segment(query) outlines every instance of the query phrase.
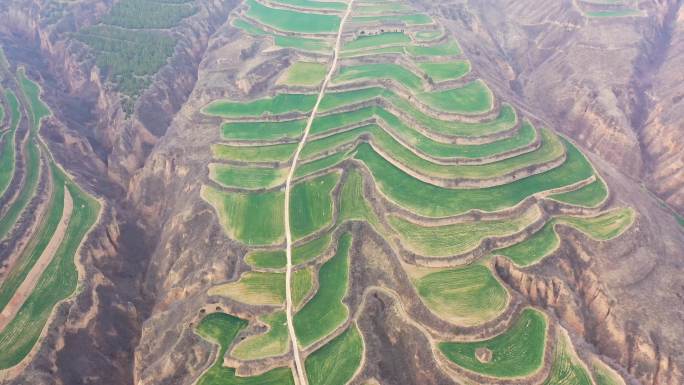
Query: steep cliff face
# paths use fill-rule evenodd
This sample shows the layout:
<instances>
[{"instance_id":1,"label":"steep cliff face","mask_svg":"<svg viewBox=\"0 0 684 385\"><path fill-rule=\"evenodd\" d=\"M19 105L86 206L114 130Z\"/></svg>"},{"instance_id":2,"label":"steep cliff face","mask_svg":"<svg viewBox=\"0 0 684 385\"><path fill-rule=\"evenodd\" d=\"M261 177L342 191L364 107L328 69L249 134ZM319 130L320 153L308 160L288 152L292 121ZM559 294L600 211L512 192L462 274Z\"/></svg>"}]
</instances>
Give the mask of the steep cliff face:
<instances>
[{"instance_id":1,"label":"steep cliff face","mask_svg":"<svg viewBox=\"0 0 684 385\"><path fill-rule=\"evenodd\" d=\"M665 201L678 209L680 213L684 211L684 154L684 139L682 135L684 129L684 70L684 8L680 6L677 12L671 11L668 22L670 28L667 32L669 43L665 51L661 53L662 59L653 75L650 87L645 90L645 103L648 107L644 121L639 131L642 148L648 163L647 176L646 180Z\"/></svg>"},{"instance_id":2,"label":"steep cliff face","mask_svg":"<svg viewBox=\"0 0 684 385\"><path fill-rule=\"evenodd\" d=\"M566 1L552 3L532 0L523 2L494 2L486 1L440 2L438 10L461 38L466 51L475 53L472 58L489 78L538 115L548 121L592 151L615 165L626 174L639 177L663 199L682 213L682 192L680 182L673 178L681 169L682 145L674 133L681 130L681 109L676 106L682 100L681 65L681 1L639 2L640 15L625 17L588 17L578 2Z\"/></svg>"}]
</instances>

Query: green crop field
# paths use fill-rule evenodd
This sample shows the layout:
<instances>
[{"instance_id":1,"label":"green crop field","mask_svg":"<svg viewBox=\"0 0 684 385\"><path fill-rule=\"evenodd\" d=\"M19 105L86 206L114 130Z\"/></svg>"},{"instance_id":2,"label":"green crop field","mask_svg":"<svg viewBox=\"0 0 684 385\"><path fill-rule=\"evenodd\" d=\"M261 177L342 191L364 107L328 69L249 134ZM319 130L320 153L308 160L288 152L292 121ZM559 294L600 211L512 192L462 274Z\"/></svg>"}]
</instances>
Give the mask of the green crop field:
<instances>
[{"instance_id":1,"label":"green crop field","mask_svg":"<svg viewBox=\"0 0 684 385\"><path fill-rule=\"evenodd\" d=\"M371 35L362 35L347 43L343 47L343 51L352 51L387 46L405 45L411 42L410 37L403 33L399 32L386 32L388 33L383 33Z\"/></svg>"},{"instance_id":2,"label":"green crop field","mask_svg":"<svg viewBox=\"0 0 684 385\"><path fill-rule=\"evenodd\" d=\"M337 32L340 22L340 17L333 15L319 14L299 12L285 9L270 8L254 0L246 0L249 9L245 15L265 25L278 30L286 32L305 33L315 34L316 33L333 33Z\"/></svg>"},{"instance_id":3,"label":"green crop field","mask_svg":"<svg viewBox=\"0 0 684 385\"><path fill-rule=\"evenodd\" d=\"M340 195L340 201L339 222L350 220L361 220L366 221L376 228L380 227L379 220L376 214L363 195L363 182L362 177L357 170L351 170L348 175L347 179L342 187Z\"/></svg>"},{"instance_id":4,"label":"green crop field","mask_svg":"<svg viewBox=\"0 0 684 385\"><path fill-rule=\"evenodd\" d=\"M398 97L390 97L389 100L396 108L402 111L415 120L423 127L430 131L446 135L476 137L495 133L507 130L515 126L518 119L516 111L509 105L503 105L497 118L493 120L480 123L466 123L454 120L446 121L431 117L421 112L410 103Z\"/></svg>"},{"instance_id":5,"label":"green crop field","mask_svg":"<svg viewBox=\"0 0 684 385\"><path fill-rule=\"evenodd\" d=\"M342 67L339 71L338 75L334 78L334 82L338 83L342 83L362 80L387 79L391 79L408 88L414 91L421 91L423 87L422 79L412 72L397 64L387 63L380 63L376 64L370 64Z\"/></svg>"},{"instance_id":6,"label":"green crop field","mask_svg":"<svg viewBox=\"0 0 684 385\"><path fill-rule=\"evenodd\" d=\"M39 281L15 317L0 334L0 368L4 369L17 364L29 353L37 341L53 309L58 302L70 296L76 290L78 275L75 264L76 253L81 242L95 222L100 208L98 202L91 198L76 185L62 176L67 181L66 185L73 199L74 207L65 236L50 263L42 275Z\"/></svg>"},{"instance_id":7,"label":"green crop field","mask_svg":"<svg viewBox=\"0 0 684 385\"><path fill-rule=\"evenodd\" d=\"M324 40L318 39L306 38L295 36L283 36L264 31L250 22L240 18L235 18L232 23L233 26L242 30L246 33L253 36L270 36L276 46L284 48L291 48L299 50L315 52L326 51L330 49L329 43Z\"/></svg>"},{"instance_id":8,"label":"green crop field","mask_svg":"<svg viewBox=\"0 0 684 385\"><path fill-rule=\"evenodd\" d=\"M286 316L284 312L279 311L263 317L262 320L269 328L265 333L248 337L236 344L230 353L232 357L242 360L252 360L275 356L283 354L288 351L289 338L286 323Z\"/></svg>"},{"instance_id":9,"label":"green crop field","mask_svg":"<svg viewBox=\"0 0 684 385\"><path fill-rule=\"evenodd\" d=\"M249 102L242 102L222 100L214 101L204 108L202 112L208 115L228 118L233 117L240 117L270 115L277 115L295 111L303 113L310 112L314 105L316 100L316 95L312 94L280 94L271 98L267 98Z\"/></svg>"},{"instance_id":10,"label":"green crop field","mask_svg":"<svg viewBox=\"0 0 684 385\"><path fill-rule=\"evenodd\" d=\"M209 295L216 295L226 297L242 303L254 305L282 305L285 301L285 273L257 272L248 272L241 276L239 280L235 282L219 285L212 288L208 292ZM302 269L294 272L292 276L293 298L295 305L300 303L312 289L313 283L312 272L308 269Z\"/></svg>"},{"instance_id":11,"label":"green crop field","mask_svg":"<svg viewBox=\"0 0 684 385\"><path fill-rule=\"evenodd\" d=\"M24 69L20 68L17 72L17 76L21 88L29 103L27 107L31 117L31 126L33 131L36 132L40 129L40 124L42 119L50 115L51 113L47 105L41 100L40 96L41 90L37 83L32 81L26 77Z\"/></svg>"},{"instance_id":12,"label":"green crop field","mask_svg":"<svg viewBox=\"0 0 684 385\"><path fill-rule=\"evenodd\" d=\"M392 227L400 236L403 242L408 249L420 255L434 257L455 255L469 251L478 246L481 241L488 237L504 236L513 234L522 230L533 223L540 215L539 210L535 207L524 214L510 219L467 222L441 226L422 226L397 216L391 216L389 220Z\"/></svg>"},{"instance_id":13,"label":"green crop field","mask_svg":"<svg viewBox=\"0 0 684 385\"><path fill-rule=\"evenodd\" d=\"M364 348L363 339L355 325L352 325L344 332L316 351L306 358L305 364L309 385L343 385L348 383L352 378L361 363Z\"/></svg>"},{"instance_id":14,"label":"green crop field","mask_svg":"<svg viewBox=\"0 0 684 385\"><path fill-rule=\"evenodd\" d=\"M451 61L435 63L430 62L418 63L418 67L425 72L426 75L435 82L440 82L448 80L452 80L460 78L469 73L471 69L470 62L465 60L459 60L457 61Z\"/></svg>"},{"instance_id":15,"label":"green crop field","mask_svg":"<svg viewBox=\"0 0 684 385\"><path fill-rule=\"evenodd\" d=\"M319 269L319 289L311 299L294 315L294 326L300 345L306 347L328 334L345 321L349 313L347 306L343 304L342 300L346 294L348 286L349 268L349 251L352 240L351 234L347 233L340 237L336 254Z\"/></svg>"},{"instance_id":16,"label":"green crop field","mask_svg":"<svg viewBox=\"0 0 684 385\"><path fill-rule=\"evenodd\" d=\"M553 362L549 376L542 385L593 385L591 378L576 356L569 338L564 331L559 333L555 346Z\"/></svg>"},{"instance_id":17,"label":"green crop field","mask_svg":"<svg viewBox=\"0 0 684 385\"><path fill-rule=\"evenodd\" d=\"M405 167L423 175L446 178L488 179L500 176L535 165L555 160L563 156L564 147L560 139L546 130L541 131L542 145L536 150L515 157L511 157L496 162L478 165L447 165L437 164L418 156L413 152L397 141L377 125L372 124L308 142L300 155L303 160L312 159L340 146L353 143L364 134L370 134L373 144L389 157L400 162Z\"/></svg>"},{"instance_id":18,"label":"green crop field","mask_svg":"<svg viewBox=\"0 0 684 385\"><path fill-rule=\"evenodd\" d=\"M595 239L602 240L612 239L623 233L633 223L635 212L628 208L610 210L594 217L581 217L561 216L553 219L545 224L543 228L524 241L514 245L495 251L495 254L503 255L509 258L518 266L527 266L538 262L557 248L560 242L559 237L555 230L555 224L562 224L571 226Z\"/></svg>"},{"instance_id":19,"label":"green crop field","mask_svg":"<svg viewBox=\"0 0 684 385\"><path fill-rule=\"evenodd\" d=\"M339 173L330 173L316 179L296 184L293 188L290 197L290 214L292 235L295 240L306 236L330 224L332 220L333 212L332 191L339 181L340 176Z\"/></svg>"},{"instance_id":20,"label":"green crop field","mask_svg":"<svg viewBox=\"0 0 684 385\"><path fill-rule=\"evenodd\" d=\"M4 308L10 300L29 272L45 249L56 230L62 216L64 201L64 180L60 172L53 165L53 189L50 199L46 216L39 228L15 263L11 270L5 277L3 281L0 285L0 309Z\"/></svg>"},{"instance_id":21,"label":"green crop field","mask_svg":"<svg viewBox=\"0 0 684 385\"><path fill-rule=\"evenodd\" d=\"M406 53L412 56L459 56L462 52L460 46L454 40L449 42L430 46L412 46L406 47Z\"/></svg>"},{"instance_id":22,"label":"green crop field","mask_svg":"<svg viewBox=\"0 0 684 385\"><path fill-rule=\"evenodd\" d=\"M560 241L554 229L555 220L549 222L540 230L524 241L506 248L501 249L496 251L495 254L503 255L511 259L517 266L527 266L539 261L556 249L560 243Z\"/></svg>"},{"instance_id":23,"label":"green crop field","mask_svg":"<svg viewBox=\"0 0 684 385\"><path fill-rule=\"evenodd\" d=\"M21 117L20 106L15 94L10 90L5 90L5 97L8 103L10 110L10 122L9 131L4 134L2 138L2 149L0 153L0 197L3 196L11 180L14 173L15 163L15 133Z\"/></svg>"},{"instance_id":24,"label":"green crop field","mask_svg":"<svg viewBox=\"0 0 684 385\"><path fill-rule=\"evenodd\" d=\"M411 26L414 25L432 24L432 19L424 14L399 14L397 15L385 15L363 16L356 16L351 19L352 23L357 24L369 24L378 23L389 24L400 23Z\"/></svg>"},{"instance_id":25,"label":"green crop field","mask_svg":"<svg viewBox=\"0 0 684 385\"><path fill-rule=\"evenodd\" d=\"M232 122L223 124L221 128L221 135L223 139L230 140L251 140L276 141L288 139L296 139L302 134L306 124L306 119L276 122Z\"/></svg>"},{"instance_id":26,"label":"green crop field","mask_svg":"<svg viewBox=\"0 0 684 385\"><path fill-rule=\"evenodd\" d=\"M433 40L439 38L444 35L444 31L440 30L427 30L425 31L419 31L414 33L414 38L418 41L426 41Z\"/></svg>"},{"instance_id":27,"label":"green crop field","mask_svg":"<svg viewBox=\"0 0 684 385\"><path fill-rule=\"evenodd\" d=\"M517 321L505 332L489 340L473 342L443 342L439 344L439 348L449 360L466 369L479 373L495 377L508 378L523 376L531 374L540 368L543 362L546 339L547 322L544 315L536 310L529 308L523 311ZM477 360L476 351L481 348L489 349L493 355L488 363Z\"/></svg>"},{"instance_id":28,"label":"green crop field","mask_svg":"<svg viewBox=\"0 0 684 385\"><path fill-rule=\"evenodd\" d=\"M376 112L376 116L382 119L394 132L403 142L420 151L427 155L439 158L481 158L503 153L531 145L537 137L536 129L529 122L524 122L516 135L486 144L474 145L461 145L447 144L433 140L414 130L399 118L383 109L378 108Z\"/></svg>"},{"instance_id":29,"label":"green crop field","mask_svg":"<svg viewBox=\"0 0 684 385\"><path fill-rule=\"evenodd\" d=\"M592 373L595 380L596 385L625 385L625 382L615 370L614 370L597 358L592 359L591 367Z\"/></svg>"},{"instance_id":30,"label":"green crop field","mask_svg":"<svg viewBox=\"0 0 684 385\"><path fill-rule=\"evenodd\" d=\"M599 240L607 240L615 238L624 232L634 221L636 214L632 208L617 208L593 217L559 217L559 221L569 225L583 232L593 238Z\"/></svg>"},{"instance_id":31,"label":"green crop field","mask_svg":"<svg viewBox=\"0 0 684 385\"><path fill-rule=\"evenodd\" d=\"M31 199L34 195L39 182L40 170L40 153L34 135L30 134L30 137L26 145L27 158L25 180L17 198L10 204L9 208L0 219L0 240L9 232L16 222L20 215L26 207Z\"/></svg>"},{"instance_id":32,"label":"green crop field","mask_svg":"<svg viewBox=\"0 0 684 385\"><path fill-rule=\"evenodd\" d=\"M460 88L456 88L444 91L428 92L421 93L416 96L424 103L440 111L467 114L480 114L491 110L493 106L493 96L490 90L482 81L478 80L470 83Z\"/></svg>"},{"instance_id":33,"label":"green crop field","mask_svg":"<svg viewBox=\"0 0 684 385\"><path fill-rule=\"evenodd\" d=\"M297 265L312 260L330 247L331 239L330 233L299 246L293 247L292 252L292 256L293 264ZM248 264L258 268L284 268L286 264L286 255L284 250L277 250L273 251L256 251L248 254L245 259Z\"/></svg>"},{"instance_id":34,"label":"green crop field","mask_svg":"<svg viewBox=\"0 0 684 385\"><path fill-rule=\"evenodd\" d=\"M224 164L209 164L210 179L225 187L231 187L247 189L265 189L274 187L283 184L285 181L287 169L265 168L236 166Z\"/></svg>"},{"instance_id":35,"label":"green crop field","mask_svg":"<svg viewBox=\"0 0 684 385\"><path fill-rule=\"evenodd\" d=\"M312 62L296 62L289 67L283 78L280 82L287 85L298 86L312 86L320 84L326 76L327 68L324 64Z\"/></svg>"},{"instance_id":36,"label":"green crop field","mask_svg":"<svg viewBox=\"0 0 684 385\"><path fill-rule=\"evenodd\" d=\"M622 17L639 16L643 16L646 14L638 9L621 9L617 10L595 11L585 12L585 16L593 18L603 18Z\"/></svg>"},{"instance_id":37,"label":"green crop field","mask_svg":"<svg viewBox=\"0 0 684 385\"><path fill-rule=\"evenodd\" d=\"M416 280L415 284L419 294L428 307L438 315L445 319L460 325L473 326L488 321L503 311L507 303L507 292L493 276L491 272L485 265L473 265L461 268L437 271L424 276Z\"/></svg>"},{"instance_id":38,"label":"green crop field","mask_svg":"<svg viewBox=\"0 0 684 385\"><path fill-rule=\"evenodd\" d=\"M212 145L212 152L215 158L226 160L235 160L243 162L284 162L290 159L298 145L294 144L269 145L261 146L234 146L222 144L216 144Z\"/></svg>"},{"instance_id":39,"label":"green crop field","mask_svg":"<svg viewBox=\"0 0 684 385\"><path fill-rule=\"evenodd\" d=\"M593 173L592 167L578 150L568 142L564 141L567 151L567 158L565 163L561 166L543 173L518 180L509 184L487 188L459 190L459 194L454 194L454 190L435 186L416 180L395 167L374 152L369 145L362 144L358 148L354 157L364 162L372 174L379 189L391 200L404 207L422 215L434 217L441 216L456 215L472 209L479 209L485 211L493 211L513 206L529 196L539 192L572 184L590 177ZM431 197L431 205L423 205L425 196Z\"/></svg>"},{"instance_id":40,"label":"green crop field","mask_svg":"<svg viewBox=\"0 0 684 385\"><path fill-rule=\"evenodd\" d=\"M277 368L269 371L261 375L248 377L238 377L233 368L222 367L223 357L231 344L237 335L247 324L247 322L239 318L223 313L213 313L205 317L196 328L197 333L205 339L220 346L215 363L198 379L198 385L295 385L290 368Z\"/></svg>"},{"instance_id":41,"label":"green crop field","mask_svg":"<svg viewBox=\"0 0 684 385\"><path fill-rule=\"evenodd\" d=\"M345 10L347 6L344 2L323 1L301 0L276 0L275 3L290 5L292 6L317 10L334 10L341 11Z\"/></svg>"},{"instance_id":42,"label":"green crop field","mask_svg":"<svg viewBox=\"0 0 684 385\"><path fill-rule=\"evenodd\" d=\"M608 194L607 188L602 180L598 176L595 181L579 189L561 194L550 195L551 198L562 202L578 206L589 207L595 207L605 200Z\"/></svg>"},{"instance_id":43,"label":"green crop field","mask_svg":"<svg viewBox=\"0 0 684 385\"><path fill-rule=\"evenodd\" d=\"M222 225L226 231L232 238L249 245L268 245L281 242L284 238L283 210L284 206L284 193L280 191L261 193L230 193L222 192L208 186L204 186L201 194L204 200L214 207Z\"/></svg>"}]
</instances>

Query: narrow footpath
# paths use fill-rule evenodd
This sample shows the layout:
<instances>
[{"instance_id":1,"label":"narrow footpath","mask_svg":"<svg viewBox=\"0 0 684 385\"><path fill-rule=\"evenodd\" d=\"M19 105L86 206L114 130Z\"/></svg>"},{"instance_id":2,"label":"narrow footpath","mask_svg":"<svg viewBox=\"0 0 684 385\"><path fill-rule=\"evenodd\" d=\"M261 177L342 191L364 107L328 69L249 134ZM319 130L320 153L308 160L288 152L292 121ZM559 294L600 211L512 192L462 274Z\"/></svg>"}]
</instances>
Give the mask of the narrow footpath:
<instances>
[{"instance_id":1,"label":"narrow footpath","mask_svg":"<svg viewBox=\"0 0 684 385\"><path fill-rule=\"evenodd\" d=\"M353 0L349 0L345 13L340 23L329 71L326 76L323 82L315 104L309 117L303 134L294 154L291 166L287 177L285 186L284 209L284 220L286 240L286 313L287 325L293 353L294 357L296 374L295 381L298 385L308 385L306 371L301 359L300 350L293 323L293 307L291 282L292 276L292 235L290 227L290 194L294 175L300 154L305 144L320 104L325 94L326 89L337 67L343 32L345 24L351 13Z\"/></svg>"}]
</instances>

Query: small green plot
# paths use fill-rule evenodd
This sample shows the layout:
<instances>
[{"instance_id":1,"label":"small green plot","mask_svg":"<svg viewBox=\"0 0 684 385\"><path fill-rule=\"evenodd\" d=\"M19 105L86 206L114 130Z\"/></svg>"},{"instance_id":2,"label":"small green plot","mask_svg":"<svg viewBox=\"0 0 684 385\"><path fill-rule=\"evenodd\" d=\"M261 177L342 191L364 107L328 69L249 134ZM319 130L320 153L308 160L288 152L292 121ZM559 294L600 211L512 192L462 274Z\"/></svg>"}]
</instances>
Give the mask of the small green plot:
<instances>
[{"instance_id":1,"label":"small green plot","mask_svg":"<svg viewBox=\"0 0 684 385\"><path fill-rule=\"evenodd\" d=\"M198 385L295 385L291 369L289 368L277 368L257 376L245 377L237 376L234 368L223 367L223 357L237 335L248 324L245 320L223 313L213 313L202 319L196 330L200 336L209 341L219 345L219 350L215 363L198 379Z\"/></svg>"},{"instance_id":2,"label":"small green plot","mask_svg":"<svg viewBox=\"0 0 684 385\"><path fill-rule=\"evenodd\" d=\"M597 358L592 359L591 369L597 385L625 385L625 382L617 372Z\"/></svg>"},{"instance_id":3,"label":"small green plot","mask_svg":"<svg viewBox=\"0 0 684 385\"><path fill-rule=\"evenodd\" d=\"M304 8L315 10L334 10L341 11L346 9L347 5L343 2L323 1L301 0L276 0L275 3L284 4Z\"/></svg>"},{"instance_id":4,"label":"small green plot","mask_svg":"<svg viewBox=\"0 0 684 385\"><path fill-rule=\"evenodd\" d=\"M40 154L37 141L35 134L30 134L29 139L26 144L27 160L24 182L16 199L9 204L9 207L0 218L0 239L7 235L12 228L31 199L35 194L38 185L40 174Z\"/></svg>"},{"instance_id":5,"label":"small green plot","mask_svg":"<svg viewBox=\"0 0 684 385\"><path fill-rule=\"evenodd\" d=\"M268 326L268 330L263 333L248 337L237 344L231 351L231 356L240 360L253 360L276 356L286 353L289 347L289 337L287 329L286 316L284 312L280 311L263 317L262 321Z\"/></svg>"},{"instance_id":6,"label":"small green plot","mask_svg":"<svg viewBox=\"0 0 684 385\"><path fill-rule=\"evenodd\" d=\"M437 62L430 62L418 63L419 68L424 71L427 76L435 82L439 82L457 79L462 77L470 72L471 68L470 62L465 60L457 60L459 61Z\"/></svg>"},{"instance_id":7,"label":"small green plot","mask_svg":"<svg viewBox=\"0 0 684 385\"><path fill-rule=\"evenodd\" d=\"M21 114L19 107L19 103L14 93L10 90L5 90L5 96L10 108L10 122L9 131L4 134L0 143L2 147L0 154L0 198L4 193L9 185L15 169L15 139L16 129L19 123Z\"/></svg>"},{"instance_id":8,"label":"small green plot","mask_svg":"<svg viewBox=\"0 0 684 385\"><path fill-rule=\"evenodd\" d=\"M352 23L359 24L377 24L375 23L388 24L401 23L409 26L430 24L433 22L431 18L424 14L400 14L396 15L387 15L365 16L356 16L351 19Z\"/></svg>"},{"instance_id":9,"label":"small green plot","mask_svg":"<svg viewBox=\"0 0 684 385\"><path fill-rule=\"evenodd\" d=\"M203 199L213 206L218 215L220 222L230 237L248 245L269 245L284 241L283 211L284 207L284 193L279 191L263 193L228 193L220 191L208 186L203 186L201 194Z\"/></svg>"},{"instance_id":10,"label":"small green plot","mask_svg":"<svg viewBox=\"0 0 684 385\"><path fill-rule=\"evenodd\" d=\"M462 53L460 46L454 41L448 42L430 46L412 46L406 47L406 51L409 55L414 56L456 56Z\"/></svg>"},{"instance_id":11,"label":"small green plot","mask_svg":"<svg viewBox=\"0 0 684 385\"><path fill-rule=\"evenodd\" d=\"M303 307L294 317L294 326L300 345L306 347L326 336L345 321L349 314L349 310L342 302L348 288L349 264L349 251L352 240L351 234L346 233L340 237L336 254L319 269L319 288L315 295Z\"/></svg>"},{"instance_id":12,"label":"small green plot","mask_svg":"<svg viewBox=\"0 0 684 385\"><path fill-rule=\"evenodd\" d=\"M238 281L215 286L208 291L208 295L214 295L221 296L232 299L239 302L251 305L280 305L284 303L286 295L285 273L257 272L247 272L241 276ZM312 272L308 269L301 269L294 272L292 276L292 296L295 307L303 300L310 291L313 286Z\"/></svg>"},{"instance_id":13,"label":"small green plot","mask_svg":"<svg viewBox=\"0 0 684 385\"><path fill-rule=\"evenodd\" d=\"M503 378L511 378L529 375L538 370L543 362L547 333L547 322L543 314L536 310L529 308L523 311L516 322L505 332L489 340L473 342L445 342L439 343L439 349L449 360L464 368L481 374ZM486 349L492 355L487 361L478 357L478 352Z\"/></svg>"},{"instance_id":14,"label":"small green plot","mask_svg":"<svg viewBox=\"0 0 684 385\"><path fill-rule=\"evenodd\" d=\"M597 240L607 240L614 239L628 229L635 219L636 214L634 210L630 208L617 208L593 217L575 217L563 216L558 218L558 221L571 226Z\"/></svg>"},{"instance_id":15,"label":"small green plot","mask_svg":"<svg viewBox=\"0 0 684 385\"><path fill-rule=\"evenodd\" d=\"M291 10L271 8L260 3L254 0L247 0L246 3L250 8L245 15L263 24L278 30L288 32L316 34L317 33L334 33L338 30L341 19L335 15L320 14L299 12Z\"/></svg>"},{"instance_id":16,"label":"small green plot","mask_svg":"<svg viewBox=\"0 0 684 385\"><path fill-rule=\"evenodd\" d=\"M595 181L579 189L564 193L551 195L550 198L573 205L587 207L595 207L604 201L608 194L607 188L601 178L597 177Z\"/></svg>"},{"instance_id":17,"label":"small green plot","mask_svg":"<svg viewBox=\"0 0 684 385\"><path fill-rule=\"evenodd\" d=\"M231 117L246 117L250 116L255 117L266 115L275 115L293 112L307 113L311 111L317 99L317 95L311 94L280 94L273 97L247 102L220 100L211 103L207 106L203 108L202 112L208 115L230 118Z\"/></svg>"},{"instance_id":18,"label":"small green plot","mask_svg":"<svg viewBox=\"0 0 684 385\"><path fill-rule=\"evenodd\" d=\"M238 166L214 163L209 165L210 175L210 179L225 187L231 187L247 189L263 189L275 187L284 183L286 177L287 169L250 167Z\"/></svg>"},{"instance_id":19,"label":"small green plot","mask_svg":"<svg viewBox=\"0 0 684 385\"><path fill-rule=\"evenodd\" d=\"M418 293L429 308L442 318L461 325L472 326L480 324L493 318L503 311L507 303L507 295L506 291L493 276L491 272L487 267L480 265L473 265L468 267L438 271L419 278L416 282Z\"/></svg>"},{"instance_id":20,"label":"small green plot","mask_svg":"<svg viewBox=\"0 0 684 385\"><path fill-rule=\"evenodd\" d=\"M560 331L556 342L553 361L550 373L548 377L542 385L593 385L590 375L583 366L576 355L573 348L572 343L564 331Z\"/></svg>"},{"instance_id":21,"label":"small green plot","mask_svg":"<svg viewBox=\"0 0 684 385\"><path fill-rule=\"evenodd\" d=\"M379 64L367 64L341 68L337 76L334 78L334 82L341 83L362 80L387 79L391 79L408 88L414 91L421 91L423 87L422 79L410 71L397 64L385 63Z\"/></svg>"},{"instance_id":22,"label":"small green plot","mask_svg":"<svg viewBox=\"0 0 684 385\"><path fill-rule=\"evenodd\" d=\"M53 189L48 206L47 216L40 226L38 230L32 237L30 241L10 270L5 276L3 281L0 285L0 309L4 308L10 300L44 251L57 228L62 216L64 204L64 179L59 171L53 165Z\"/></svg>"},{"instance_id":23,"label":"small green plot","mask_svg":"<svg viewBox=\"0 0 684 385\"><path fill-rule=\"evenodd\" d=\"M211 146L212 153L217 159L228 160L234 160L244 162L284 162L290 159L294 153L297 146L296 142L289 144L279 144L260 146L246 146L219 144L215 144Z\"/></svg>"},{"instance_id":24,"label":"small green plot","mask_svg":"<svg viewBox=\"0 0 684 385\"><path fill-rule=\"evenodd\" d=\"M333 188L337 185L340 177L339 173L330 173L322 177L295 185L290 196L290 212L292 235L294 239L298 239L307 236L331 223L333 210L332 193Z\"/></svg>"},{"instance_id":25,"label":"small green plot","mask_svg":"<svg viewBox=\"0 0 684 385\"><path fill-rule=\"evenodd\" d=\"M349 173L340 193L340 206L339 219L340 223L347 220L362 220L366 221L377 228L379 228L379 221L371 205L368 204L363 194L363 180L361 174L353 168Z\"/></svg>"},{"instance_id":26,"label":"small green plot","mask_svg":"<svg viewBox=\"0 0 684 385\"><path fill-rule=\"evenodd\" d=\"M541 229L524 241L519 243L496 251L495 254L503 255L509 258L518 266L528 266L541 260L548 255L558 247L560 240L554 229L555 221L552 220L544 225Z\"/></svg>"},{"instance_id":27,"label":"small green plot","mask_svg":"<svg viewBox=\"0 0 684 385\"><path fill-rule=\"evenodd\" d=\"M349 383L359 367L361 363L364 348L363 339L356 325L351 325L347 330L313 353L305 359L305 364L308 380L310 385L343 385Z\"/></svg>"},{"instance_id":28,"label":"small green plot","mask_svg":"<svg viewBox=\"0 0 684 385\"><path fill-rule=\"evenodd\" d=\"M643 16L646 14L640 10L636 9L630 9L628 8L626 9L610 10L585 12L585 16L592 18L605 18L624 17L639 16Z\"/></svg>"},{"instance_id":29,"label":"small green plot","mask_svg":"<svg viewBox=\"0 0 684 385\"><path fill-rule=\"evenodd\" d=\"M433 40L439 38L445 34L442 30L426 30L424 31L419 31L415 33L414 34L414 38L418 41L426 41Z\"/></svg>"},{"instance_id":30,"label":"small green plot","mask_svg":"<svg viewBox=\"0 0 684 385\"><path fill-rule=\"evenodd\" d=\"M410 43L411 41L410 37L401 32L388 32L384 33L369 35L361 35L355 39L345 44L343 48L344 51L351 51L386 46L404 45Z\"/></svg>"},{"instance_id":31,"label":"small green plot","mask_svg":"<svg viewBox=\"0 0 684 385\"><path fill-rule=\"evenodd\" d=\"M221 134L223 139L230 140L237 140L254 141L258 140L271 141L275 141L287 139L296 139L302 134L306 124L306 119L273 122L236 122L224 123L221 127Z\"/></svg>"},{"instance_id":32,"label":"small green plot","mask_svg":"<svg viewBox=\"0 0 684 385\"><path fill-rule=\"evenodd\" d=\"M299 86L312 86L320 84L323 80L326 74L327 66L321 63L311 62L295 62L286 72L281 83L288 85Z\"/></svg>"},{"instance_id":33,"label":"small green plot","mask_svg":"<svg viewBox=\"0 0 684 385\"><path fill-rule=\"evenodd\" d=\"M422 93L418 95L418 99L429 106L440 111L465 114L477 114L484 113L491 110L493 106L493 95L487 86L482 81L478 80L461 87L443 91L429 92Z\"/></svg>"},{"instance_id":34,"label":"small green plot","mask_svg":"<svg viewBox=\"0 0 684 385\"><path fill-rule=\"evenodd\" d=\"M295 265L307 262L315 258L324 252L329 246L331 242L331 238L330 233L299 246L292 248L292 260ZM258 268L284 268L286 265L286 255L285 250L276 250L272 251L255 251L248 254L245 259L248 264Z\"/></svg>"},{"instance_id":35,"label":"small green plot","mask_svg":"<svg viewBox=\"0 0 684 385\"><path fill-rule=\"evenodd\" d=\"M540 216L539 209L530 209L525 214L508 219L494 220L482 220L439 226L423 226L397 216L391 216L389 221L394 230L399 234L402 241L409 250L421 255L432 257L455 255L469 251L478 246L481 241L488 237L497 237L510 235L520 231L533 223Z\"/></svg>"}]
</instances>

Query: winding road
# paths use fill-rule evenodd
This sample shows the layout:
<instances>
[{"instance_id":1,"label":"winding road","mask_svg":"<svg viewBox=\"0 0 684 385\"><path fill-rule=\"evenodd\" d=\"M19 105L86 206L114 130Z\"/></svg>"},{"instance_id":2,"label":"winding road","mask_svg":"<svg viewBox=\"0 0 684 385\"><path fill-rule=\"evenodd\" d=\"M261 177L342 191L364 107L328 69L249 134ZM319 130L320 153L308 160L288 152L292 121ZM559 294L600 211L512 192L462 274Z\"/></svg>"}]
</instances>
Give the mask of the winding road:
<instances>
[{"instance_id":1,"label":"winding road","mask_svg":"<svg viewBox=\"0 0 684 385\"><path fill-rule=\"evenodd\" d=\"M300 154L305 144L320 104L325 94L326 89L337 67L341 42L344 26L351 12L352 8L353 0L349 0L346 11L340 22L330 68L323 82L315 104L309 117L302 136L295 151L290 169L285 184L284 213L284 220L286 240L286 313L287 325L295 362L296 377L295 379L298 385L308 385L307 376L301 358L299 346L294 327L293 320L293 309L291 279L292 277L292 235L290 227L290 195L292 186L292 182Z\"/></svg>"}]
</instances>

